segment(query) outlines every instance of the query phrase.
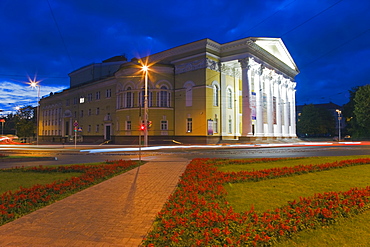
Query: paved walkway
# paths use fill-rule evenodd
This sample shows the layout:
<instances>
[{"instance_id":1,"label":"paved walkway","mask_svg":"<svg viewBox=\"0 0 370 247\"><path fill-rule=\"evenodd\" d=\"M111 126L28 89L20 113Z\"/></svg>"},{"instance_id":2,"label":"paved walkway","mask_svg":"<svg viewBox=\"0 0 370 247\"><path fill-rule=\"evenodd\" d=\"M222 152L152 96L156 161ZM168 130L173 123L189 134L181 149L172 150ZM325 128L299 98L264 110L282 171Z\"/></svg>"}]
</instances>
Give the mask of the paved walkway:
<instances>
[{"instance_id":1,"label":"paved walkway","mask_svg":"<svg viewBox=\"0 0 370 247\"><path fill-rule=\"evenodd\" d=\"M32 247L59 246L122 246L126 247L133 246L139 246L143 238L151 228L153 221L167 199L176 187L179 177L184 171L189 161L184 159L172 161L167 159L174 159L174 157L162 157L159 159L153 160L140 167L115 177L71 196L0 227L0 246L15 246L19 247L28 246Z\"/></svg>"}]
</instances>

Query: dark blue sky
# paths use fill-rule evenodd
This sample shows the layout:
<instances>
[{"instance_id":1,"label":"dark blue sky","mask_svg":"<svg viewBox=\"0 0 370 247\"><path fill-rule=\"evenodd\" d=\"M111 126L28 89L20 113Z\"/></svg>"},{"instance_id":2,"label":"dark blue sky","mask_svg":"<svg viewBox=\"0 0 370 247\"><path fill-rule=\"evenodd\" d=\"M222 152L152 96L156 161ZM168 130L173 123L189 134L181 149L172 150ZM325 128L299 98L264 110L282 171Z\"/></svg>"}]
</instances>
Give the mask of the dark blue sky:
<instances>
[{"instance_id":1,"label":"dark blue sky","mask_svg":"<svg viewBox=\"0 0 370 247\"><path fill-rule=\"evenodd\" d=\"M354 87L369 84L370 58L370 0L288 0L284 1L272 0L199 0L195 1L161 0L157 1L83 0L0 0L0 109L10 110L17 106L34 105L38 94L26 84L27 76L33 77L37 73L37 79L41 81L41 95L67 88L69 84L68 73L86 65L99 62L113 56L125 54L129 58L151 54L204 38L209 38L221 44L246 37L281 37L300 70L300 74L296 77L297 87L296 104L333 102L340 105L348 102L348 90Z\"/></svg>"}]
</instances>

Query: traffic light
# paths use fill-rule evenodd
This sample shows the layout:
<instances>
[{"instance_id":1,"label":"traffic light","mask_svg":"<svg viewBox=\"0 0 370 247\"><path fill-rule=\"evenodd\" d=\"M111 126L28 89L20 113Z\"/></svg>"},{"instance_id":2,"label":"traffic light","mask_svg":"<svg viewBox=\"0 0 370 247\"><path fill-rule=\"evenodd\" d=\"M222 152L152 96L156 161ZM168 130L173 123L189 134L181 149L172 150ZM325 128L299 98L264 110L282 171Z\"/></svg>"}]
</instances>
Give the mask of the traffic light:
<instances>
[{"instance_id":1,"label":"traffic light","mask_svg":"<svg viewBox=\"0 0 370 247\"><path fill-rule=\"evenodd\" d=\"M140 129L140 130L144 131L145 129L145 124L141 124Z\"/></svg>"},{"instance_id":2,"label":"traffic light","mask_svg":"<svg viewBox=\"0 0 370 247\"><path fill-rule=\"evenodd\" d=\"M152 121L148 121L148 129L152 127Z\"/></svg>"}]
</instances>

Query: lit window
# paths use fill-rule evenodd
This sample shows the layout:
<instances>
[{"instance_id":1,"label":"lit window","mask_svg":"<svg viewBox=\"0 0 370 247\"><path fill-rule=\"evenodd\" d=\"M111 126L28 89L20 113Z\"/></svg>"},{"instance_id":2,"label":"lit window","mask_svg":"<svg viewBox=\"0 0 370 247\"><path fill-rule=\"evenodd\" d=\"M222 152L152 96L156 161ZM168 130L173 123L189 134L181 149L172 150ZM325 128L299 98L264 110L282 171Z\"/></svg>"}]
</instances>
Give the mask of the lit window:
<instances>
[{"instance_id":1,"label":"lit window","mask_svg":"<svg viewBox=\"0 0 370 247\"><path fill-rule=\"evenodd\" d=\"M187 122L186 125L187 131L188 133L192 132L192 118L187 118Z\"/></svg>"}]
</instances>

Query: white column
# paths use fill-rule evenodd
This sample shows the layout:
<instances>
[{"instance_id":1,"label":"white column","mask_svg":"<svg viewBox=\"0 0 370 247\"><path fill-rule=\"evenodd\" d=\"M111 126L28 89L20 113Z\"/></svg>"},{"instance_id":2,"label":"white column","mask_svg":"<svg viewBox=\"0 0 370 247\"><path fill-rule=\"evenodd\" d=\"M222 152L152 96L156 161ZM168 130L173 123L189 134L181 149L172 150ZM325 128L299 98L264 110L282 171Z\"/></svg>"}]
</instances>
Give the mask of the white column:
<instances>
[{"instance_id":1,"label":"white column","mask_svg":"<svg viewBox=\"0 0 370 247\"><path fill-rule=\"evenodd\" d=\"M256 85L257 85L256 90L256 131L255 136L260 137L264 136L263 131L263 105L262 107L263 101L263 97L262 99L263 93L263 78L262 74L263 70L263 66L261 64L260 67L257 72Z\"/></svg>"},{"instance_id":2,"label":"white column","mask_svg":"<svg viewBox=\"0 0 370 247\"><path fill-rule=\"evenodd\" d=\"M289 106L290 104L288 94L288 88L287 81L285 81L283 85L284 91L283 97L284 99L284 124L283 133L283 137L288 137L289 135L289 116L290 118Z\"/></svg>"},{"instance_id":3,"label":"white column","mask_svg":"<svg viewBox=\"0 0 370 247\"><path fill-rule=\"evenodd\" d=\"M240 73L239 68L233 68L234 74L234 105L233 110L234 108L235 123L234 121L235 129L235 136L239 136L241 135L240 128L242 121L242 116L240 113L240 108L239 110L240 101L239 103L240 97L242 92L241 92L239 87ZM251 119L250 116L249 114L249 119Z\"/></svg>"},{"instance_id":4,"label":"white column","mask_svg":"<svg viewBox=\"0 0 370 247\"><path fill-rule=\"evenodd\" d=\"M295 102L295 82L290 81L289 94L290 92L290 106L291 104L290 113L290 119L291 123L290 130L290 137L296 137L296 119Z\"/></svg>"},{"instance_id":5,"label":"white column","mask_svg":"<svg viewBox=\"0 0 370 247\"><path fill-rule=\"evenodd\" d=\"M272 86L273 88L272 76L270 75L266 76L265 87L267 93L266 98L267 96L267 124L268 128L267 129L267 133L264 134L269 137L273 137L273 101Z\"/></svg>"},{"instance_id":6,"label":"white column","mask_svg":"<svg viewBox=\"0 0 370 247\"><path fill-rule=\"evenodd\" d=\"M275 136L277 137L281 137L282 135L282 116L281 111L282 107L281 92L281 78L279 77L275 80L276 98L276 124L277 124Z\"/></svg>"},{"instance_id":7,"label":"white column","mask_svg":"<svg viewBox=\"0 0 370 247\"><path fill-rule=\"evenodd\" d=\"M228 116L227 111L226 92L226 75L223 73L221 73L220 84L220 105L221 113L222 113L220 117L221 119L221 135L223 136L227 136L229 135L228 130Z\"/></svg>"},{"instance_id":8,"label":"white column","mask_svg":"<svg viewBox=\"0 0 370 247\"><path fill-rule=\"evenodd\" d=\"M241 66L242 74L242 127L242 131L241 135L245 137L246 136L253 136L252 130L250 101L251 95L250 85L249 78L249 59L251 58L243 58L245 59L240 59L239 62ZM235 95L237 95L236 93L235 91Z\"/></svg>"}]
</instances>

